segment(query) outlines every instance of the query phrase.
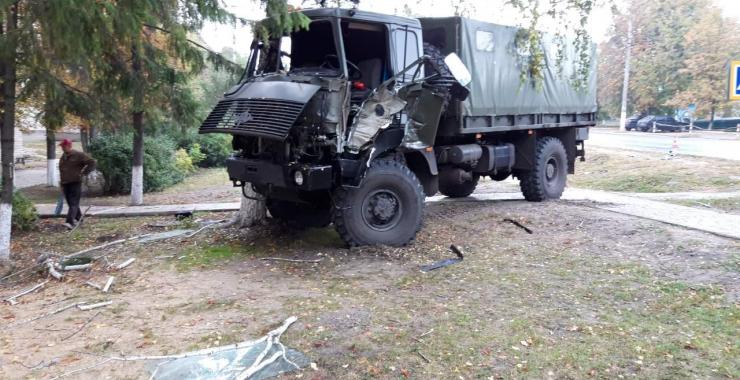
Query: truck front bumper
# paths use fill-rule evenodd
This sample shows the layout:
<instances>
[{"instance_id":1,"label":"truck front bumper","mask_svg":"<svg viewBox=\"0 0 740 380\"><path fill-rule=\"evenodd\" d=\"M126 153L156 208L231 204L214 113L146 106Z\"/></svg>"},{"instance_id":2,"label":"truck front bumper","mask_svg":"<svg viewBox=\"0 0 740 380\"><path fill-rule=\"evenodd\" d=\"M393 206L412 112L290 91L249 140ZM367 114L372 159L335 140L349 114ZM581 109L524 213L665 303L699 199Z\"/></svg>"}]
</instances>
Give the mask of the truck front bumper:
<instances>
[{"instance_id":1,"label":"truck front bumper","mask_svg":"<svg viewBox=\"0 0 740 380\"><path fill-rule=\"evenodd\" d=\"M232 157L226 160L226 165L230 180L236 183L249 183L257 187L276 188L310 191L330 189L333 184L333 171L331 165L310 165L294 163L285 165L273 163L269 161L236 157ZM299 185L296 180L296 172L300 172L302 181Z\"/></svg>"}]
</instances>

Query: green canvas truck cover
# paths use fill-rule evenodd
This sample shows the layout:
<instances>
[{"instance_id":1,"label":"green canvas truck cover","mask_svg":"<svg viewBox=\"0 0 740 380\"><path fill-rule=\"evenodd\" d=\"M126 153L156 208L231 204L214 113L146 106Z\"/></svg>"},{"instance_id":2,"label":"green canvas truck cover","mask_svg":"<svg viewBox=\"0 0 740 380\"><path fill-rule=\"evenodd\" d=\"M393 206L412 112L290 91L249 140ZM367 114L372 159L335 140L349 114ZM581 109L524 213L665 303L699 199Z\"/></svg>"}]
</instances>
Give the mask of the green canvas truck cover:
<instances>
[{"instance_id":1,"label":"green canvas truck cover","mask_svg":"<svg viewBox=\"0 0 740 380\"><path fill-rule=\"evenodd\" d=\"M541 88L537 88L531 83L522 83L520 76L522 64L516 50L515 39L518 28L499 25L457 17L447 18L421 18L424 42L435 43L445 55L453 52L457 53L470 71L473 79L469 86L471 94L464 103L463 116L488 116L534 114L592 113L597 111L596 94L597 90L595 45L591 50L592 57L588 83L584 89L578 90L573 87L571 78L575 70L575 49L571 40L565 40L565 58L562 63L562 75L556 63L558 48L553 36L544 33L542 40L546 66L543 71L544 77Z\"/></svg>"}]
</instances>

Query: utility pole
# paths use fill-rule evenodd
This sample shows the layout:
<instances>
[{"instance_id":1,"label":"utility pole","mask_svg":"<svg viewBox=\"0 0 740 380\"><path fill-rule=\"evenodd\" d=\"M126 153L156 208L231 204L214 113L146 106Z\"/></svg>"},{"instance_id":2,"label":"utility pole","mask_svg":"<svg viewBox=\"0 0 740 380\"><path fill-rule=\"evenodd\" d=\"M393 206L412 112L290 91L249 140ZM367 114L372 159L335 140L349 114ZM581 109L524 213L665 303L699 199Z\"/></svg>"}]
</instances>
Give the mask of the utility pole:
<instances>
[{"instance_id":1,"label":"utility pole","mask_svg":"<svg viewBox=\"0 0 740 380\"><path fill-rule=\"evenodd\" d=\"M628 91L630 70L631 53L633 34L633 25L631 19L628 14L628 23L627 42L625 52L625 58L622 93L620 118L619 131L626 132L626 127Z\"/></svg>"}]
</instances>

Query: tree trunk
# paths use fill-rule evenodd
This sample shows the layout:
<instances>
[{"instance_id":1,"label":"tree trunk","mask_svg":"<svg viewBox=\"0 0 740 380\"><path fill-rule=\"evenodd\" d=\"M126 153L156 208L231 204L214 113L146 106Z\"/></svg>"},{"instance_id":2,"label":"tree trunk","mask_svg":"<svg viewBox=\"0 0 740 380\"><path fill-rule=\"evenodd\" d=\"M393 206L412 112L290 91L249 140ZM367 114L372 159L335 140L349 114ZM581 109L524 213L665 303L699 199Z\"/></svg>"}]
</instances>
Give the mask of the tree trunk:
<instances>
[{"instance_id":1,"label":"tree trunk","mask_svg":"<svg viewBox=\"0 0 740 380\"><path fill-rule=\"evenodd\" d=\"M134 133L133 138L132 180L131 181L131 205L140 205L143 203L144 171L143 165L144 151L143 102L143 79L141 73L141 60L139 55L138 46L132 45L132 67L135 79L134 87L132 121Z\"/></svg>"},{"instance_id":2,"label":"tree trunk","mask_svg":"<svg viewBox=\"0 0 740 380\"><path fill-rule=\"evenodd\" d=\"M0 71L3 79L0 109L2 109L2 123L0 127L0 161L2 168L2 189L0 193L0 261L10 260L10 246L11 234L14 164L14 146L16 71L15 50L14 43L10 42L10 46L12 50L9 58L5 61L0 61ZM10 6L9 18L6 27L9 35L13 32L17 25L17 3ZM0 35L3 35L2 20L0 18Z\"/></svg>"},{"instance_id":3,"label":"tree trunk","mask_svg":"<svg viewBox=\"0 0 740 380\"><path fill-rule=\"evenodd\" d=\"M629 82L632 40L632 29L633 27L631 17L628 21L628 29L627 42L625 54L625 58L623 82L621 105L620 119L619 130L623 132L626 128L628 91Z\"/></svg>"},{"instance_id":4,"label":"tree trunk","mask_svg":"<svg viewBox=\"0 0 740 380\"><path fill-rule=\"evenodd\" d=\"M55 128L50 125L46 125L46 142L47 164L47 186L51 187L55 187L59 185L57 175L56 143Z\"/></svg>"},{"instance_id":5,"label":"tree trunk","mask_svg":"<svg viewBox=\"0 0 740 380\"><path fill-rule=\"evenodd\" d=\"M713 124L715 117L715 113L716 109L715 105L712 105L710 111L710 120L708 126L708 130L712 130L713 128Z\"/></svg>"},{"instance_id":6,"label":"tree trunk","mask_svg":"<svg viewBox=\"0 0 740 380\"><path fill-rule=\"evenodd\" d=\"M244 193L251 198L256 198L254 199L250 199L246 197L242 196L240 209L234 217L234 223L240 227L250 227L258 224L266 218L266 206L264 200L255 200L258 199L262 199L262 196L253 191L250 184L245 184Z\"/></svg>"},{"instance_id":7,"label":"tree trunk","mask_svg":"<svg viewBox=\"0 0 740 380\"><path fill-rule=\"evenodd\" d=\"M80 127L80 142L82 150L87 153L88 152L89 140L89 134L86 128L84 127Z\"/></svg>"}]
</instances>

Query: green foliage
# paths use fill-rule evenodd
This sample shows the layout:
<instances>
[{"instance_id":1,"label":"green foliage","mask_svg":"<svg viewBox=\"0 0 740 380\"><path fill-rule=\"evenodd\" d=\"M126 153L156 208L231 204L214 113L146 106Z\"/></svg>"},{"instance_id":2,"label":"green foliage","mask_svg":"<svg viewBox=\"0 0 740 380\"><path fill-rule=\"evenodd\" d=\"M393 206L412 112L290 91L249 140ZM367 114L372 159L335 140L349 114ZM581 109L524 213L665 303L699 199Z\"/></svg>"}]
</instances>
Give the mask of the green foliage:
<instances>
[{"instance_id":1,"label":"green foliage","mask_svg":"<svg viewBox=\"0 0 740 380\"><path fill-rule=\"evenodd\" d=\"M21 231L28 231L34 228L38 219L37 211L33 203L20 192L14 192L12 202L12 227Z\"/></svg>"},{"instance_id":2,"label":"green foliage","mask_svg":"<svg viewBox=\"0 0 740 380\"><path fill-rule=\"evenodd\" d=\"M293 11L286 0L261 0L265 7L267 18L254 24L253 34L265 42L272 38L278 38L290 32L308 28L310 19L301 12Z\"/></svg>"},{"instance_id":3,"label":"green foliage","mask_svg":"<svg viewBox=\"0 0 740 380\"><path fill-rule=\"evenodd\" d=\"M189 174L195 171L196 167L194 166L193 161L186 150L182 148L175 150L174 161L175 159L175 165L179 171L184 173Z\"/></svg>"},{"instance_id":4,"label":"green foliage","mask_svg":"<svg viewBox=\"0 0 740 380\"><path fill-rule=\"evenodd\" d=\"M91 154L97 161L98 168L103 174L106 180L106 191L110 193L128 193L131 188L132 138L131 134L115 134L100 136L92 141L89 149ZM175 143L169 138L164 135L145 139L144 148L144 191L148 192L161 190L182 181L188 172L177 165L176 155L171 154L176 150ZM183 151L185 156L189 159L187 152Z\"/></svg>"},{"instance_id":5,"label":"green foliage","mask_svg":"<svg viewBox=\"0 0 740 380\"><path fill-rule=\"evenodd\" d=\"M193 165L198 165L207 157L206 154L202 153L202 151L199 143L194 143L188 150L188 155L191 160Z\"/></svg>"}]
</instances>

